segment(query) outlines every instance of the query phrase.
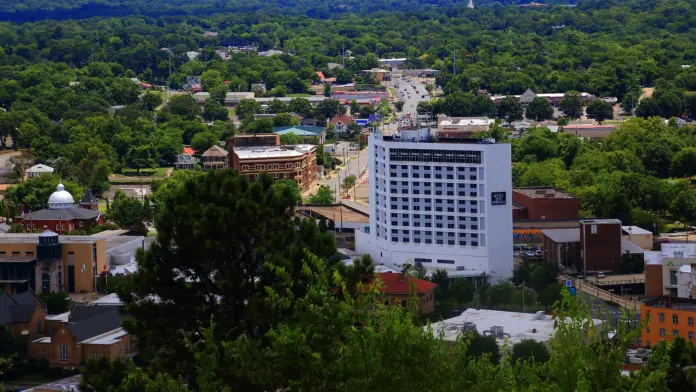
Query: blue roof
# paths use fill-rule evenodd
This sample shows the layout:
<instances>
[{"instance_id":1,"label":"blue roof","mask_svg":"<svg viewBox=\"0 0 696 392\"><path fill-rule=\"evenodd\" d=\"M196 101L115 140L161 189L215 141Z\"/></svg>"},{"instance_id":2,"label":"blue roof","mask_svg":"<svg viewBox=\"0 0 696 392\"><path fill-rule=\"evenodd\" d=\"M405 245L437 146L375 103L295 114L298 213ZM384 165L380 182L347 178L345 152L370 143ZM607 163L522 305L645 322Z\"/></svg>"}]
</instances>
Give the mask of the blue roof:
<instances>
[{"instance_id":1,"label":"blue roof","mask_svg":"<svg viewBox=\"0 0 696 392\"><path fill-rule=\"evenodd\" d=\"M276 134L282 135L286 134L293 133L298 136L318 136L325 130L321 127L311 126L297 126L291 126L275 127L273 131Z\"/></svg>"}]
</instances>

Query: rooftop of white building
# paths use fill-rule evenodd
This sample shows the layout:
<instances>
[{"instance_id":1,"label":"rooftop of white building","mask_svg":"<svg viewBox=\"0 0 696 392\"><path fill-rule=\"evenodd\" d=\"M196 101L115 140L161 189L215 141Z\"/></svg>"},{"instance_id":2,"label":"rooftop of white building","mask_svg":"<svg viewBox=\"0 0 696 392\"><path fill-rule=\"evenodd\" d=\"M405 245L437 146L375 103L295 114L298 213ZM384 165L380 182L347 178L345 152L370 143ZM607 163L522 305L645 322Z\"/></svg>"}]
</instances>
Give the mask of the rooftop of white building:
<instances>
[{"instance_id":1,"label":"rooftop of white building","mask_svg":"<svg viewBox=\"0 0 696 392\"><path fill-rule=\"evenodd\" d=\"M622 230L624 234L639 234L648 235L652 234L652 232L648 230L646 230L637 226L622 226Z\"/></svg>"},{"instance_id":2,"label":"rooftop of white building","mask_svg":"<svg viewBox=\"0 0 696 392\"><path fill-rule=\"evenodd\" d=\"M453 117L451 118L447 117L439 119L439 126L452 126L456 125L463 126L489 126L495 123L495 119L490 119L486 117Z\"/></svg>"},{"instance_id":3,"label":"rooftop of white building","mask_svg":"<svg viewBox=\"0 0 696 392\"><path fill-rule=\"evenodd\" d=\"M315 146L307 144L299 144L297 145L269 146L250 146L234 147L234 153L241 159L257 159L280 158L285 158L300 157L316 149Z\"/></svg>"},{"instance_id":4,"label":"rooftop of white building","mask_svg":"<svg viewBox=\"0 0 696 392\"><path fill-rule=\"evenodd\" d=\"M505 311L469 308L459 316L432 324L433 333L438 335L442 332L445 340L452 341L456 340L462 333L465 323L473 323L480 334L489 334L493 327L502 327L504 335L496 337L497 344L502 345L506 342L510 346L528 339L543 343L549 341L554 333L554 319L550 316L542 313L538 314L511 312ZM595 326L601 325L602 321L598 319L594 319Z\"/></svg>"}]
</instances>

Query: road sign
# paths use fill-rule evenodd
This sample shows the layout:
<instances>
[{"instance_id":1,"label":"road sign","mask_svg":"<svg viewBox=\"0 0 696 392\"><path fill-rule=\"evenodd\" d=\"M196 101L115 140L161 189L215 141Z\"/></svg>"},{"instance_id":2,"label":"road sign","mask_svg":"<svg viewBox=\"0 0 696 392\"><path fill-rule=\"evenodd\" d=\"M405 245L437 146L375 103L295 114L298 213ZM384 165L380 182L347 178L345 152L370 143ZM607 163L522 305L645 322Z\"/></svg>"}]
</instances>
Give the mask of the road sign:
<instances>
[{"instance_id":1,"label":"road sign","mask_svg":"<svg viewBox=\"0 0 696 392\"><path fill-rule=\"evenodd\" d=\"M575 287L571 287L570 286L569 291L571 295L571 296L575 296L576 294L576 289Z\"/></svg>"},{"instance_id":2,"label":"road sign","mask_svg":"<svg viewBox=\"0 0 696 392\"><path fill-rule=\"evenodd\" d=\"M572 280L566 280L565 285L567 288L571 288L572 286Z\"/></svg>"}]
</instances>

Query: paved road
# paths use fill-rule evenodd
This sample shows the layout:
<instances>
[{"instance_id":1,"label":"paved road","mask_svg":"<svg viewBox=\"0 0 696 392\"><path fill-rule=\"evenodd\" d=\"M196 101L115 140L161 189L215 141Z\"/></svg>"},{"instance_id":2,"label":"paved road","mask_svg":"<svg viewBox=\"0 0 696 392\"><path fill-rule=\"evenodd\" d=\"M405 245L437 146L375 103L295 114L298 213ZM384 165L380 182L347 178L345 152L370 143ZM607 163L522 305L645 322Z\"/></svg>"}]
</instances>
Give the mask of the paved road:
<instances>
[{"instance_id":1,"label":"paved road","mask_svg":"<svg viewBox=\"0 0 696 392\"><path fill-rule=\"evenodd\" d=\"M394 80L394 86L397 96L400 101L404 102L403 113L410 113L414 116L416 113L418 102L430 100L429 94L425 88L425 85L413 79L408 78L404 81L401 77Z\"/></svg>"},{"instance_id":2,"label":"paved road","mask_svg":"<svg viewBox=\"0 0 696 392\"><path fill-rule=\"evenodd\" d=\"M340 190L340 181L342 182L344 178L350 175L355 175L357 178L363 170L367 168L368 164L368 149L366 148L358 153L355 151L350 151L346 150L346 153L349 158L351 157L354 159L348 159L343 169L339 173L339 175L334 175L329 179L318 180L318 185L325 185L334 190ZM347 142L339 142L339 147L337 150L336 156L343 160L343 152L347 147L349 143Z\"/></svg>"}]
</instances>

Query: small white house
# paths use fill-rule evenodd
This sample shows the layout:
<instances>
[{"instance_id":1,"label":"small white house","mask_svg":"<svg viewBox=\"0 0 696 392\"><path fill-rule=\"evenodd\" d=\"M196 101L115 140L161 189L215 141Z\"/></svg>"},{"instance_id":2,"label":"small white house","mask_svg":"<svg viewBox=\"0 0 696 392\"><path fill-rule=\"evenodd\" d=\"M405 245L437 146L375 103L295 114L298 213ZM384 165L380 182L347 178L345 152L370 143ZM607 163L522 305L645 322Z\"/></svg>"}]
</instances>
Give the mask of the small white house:
<instances>
[{"instance_id":1,"label":"small white house","mask_svg":"<svg viewBox=\"0 0 696 392\"><path fill-rule=\"evenodd\" d=\"M54 172L54 168L48 166L43 164L38 164L31 167L26 171L27 175L28 178L32 178L37 177L44 174L50 174Z\"/></svg>"}]
</instances>

